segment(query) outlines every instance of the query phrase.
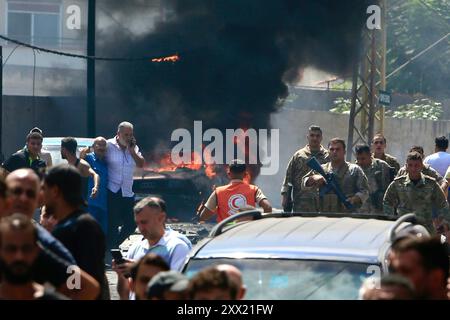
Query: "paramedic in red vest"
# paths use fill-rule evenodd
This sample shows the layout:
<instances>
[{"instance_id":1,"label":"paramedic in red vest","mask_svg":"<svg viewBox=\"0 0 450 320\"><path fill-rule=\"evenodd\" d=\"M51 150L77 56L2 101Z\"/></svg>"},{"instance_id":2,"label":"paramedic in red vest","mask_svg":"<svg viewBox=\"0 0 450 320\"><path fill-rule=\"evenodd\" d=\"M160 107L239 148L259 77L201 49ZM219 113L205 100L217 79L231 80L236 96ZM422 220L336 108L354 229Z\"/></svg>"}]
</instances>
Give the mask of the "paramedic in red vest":
<instances>
[{"instance_id":1,"label":"paramedic in red vest","mask_svg":"<svg viewBox=\"0 0 450 320\"><path fill-rule=\"evenodd\" d=\"M200 214L200 221L206 221L208 220L217 213L217 222L220 222L230 216L242 211L241 208L252 207L256 207L257 203L266 212L271 212L272 210L270 203L262 192L257 186L245 183L243 179L246 173L246 164L240 160L233 160L229 166L228 171L228 175L231 180L229 184L224 186L218 187L214 191L209 198Z\"/></svg>"}]
</instances>

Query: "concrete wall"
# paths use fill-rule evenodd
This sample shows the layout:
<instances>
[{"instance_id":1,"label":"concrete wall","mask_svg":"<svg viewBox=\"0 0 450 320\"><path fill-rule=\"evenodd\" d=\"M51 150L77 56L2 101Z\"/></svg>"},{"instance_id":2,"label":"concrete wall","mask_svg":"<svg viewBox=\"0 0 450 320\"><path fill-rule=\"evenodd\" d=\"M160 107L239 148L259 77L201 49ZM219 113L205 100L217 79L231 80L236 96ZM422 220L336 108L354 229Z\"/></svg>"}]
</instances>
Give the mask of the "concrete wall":
<instances>
[{"instance_id":1,"label":"concrete wall","mask_svg":"<svg viewBox=\"0 0 450 320\"><path fill-rule=\"evenodd\" d=\"M289 108L305 110L327 111L334 106L333 102L338 98L342 97L347 99L351 99L351 92L349 91L318 89L314 89L298 86L293 86L288 88L291 95L284 105ZM389 108L395 110L400 106L412 103L417 99L424 98L419 96L413 96L408 94L398 93L393 93L391 97L391 104ZM450 99L446 99L435 97L430 98L442 103L443 113L442 119L450 119Z\"/></svg>"},{"instance_id":2,"label":"concrete wall","mask_svg":"<svg viewBox=\"0 0 450 320\"><path fill-rule=\"evenodd\" d=\"M314 111L283 108L280 112L273 114L271 120L272 128L278 128L280 133L280 167L277 174L272 176L261 176L257 179L257 183L276 208L280 206L281 197L279 193L284 176L286 167L290 158L295 151L302 147L307 143L306 139L307 129L310 125L315 124L321 126L323 130L324 136L323 144L326 145L331 138L336 137L340 137L347 141L349 116L320 111ZM387 152L398 158L402 164L405 160L406 155L411 145L419 145L423 146L426 154L434 153L434 137L441 135L449 136L450 130L450 121L410 120L387 118L385 122L385 135L388 141L387 148Z\"/></svg>"}]
</instances>

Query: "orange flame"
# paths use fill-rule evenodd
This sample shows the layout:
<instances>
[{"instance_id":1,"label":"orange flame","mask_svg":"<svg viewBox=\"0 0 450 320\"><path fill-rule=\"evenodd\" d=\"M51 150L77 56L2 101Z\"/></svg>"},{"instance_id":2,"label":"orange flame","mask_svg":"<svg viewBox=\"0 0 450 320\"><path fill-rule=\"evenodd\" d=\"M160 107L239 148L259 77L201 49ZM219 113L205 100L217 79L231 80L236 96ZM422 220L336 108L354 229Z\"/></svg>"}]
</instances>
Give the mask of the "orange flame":
<instances>
[{"instance_id":1,"label":"orange flame","mask_svg":"<svg viewBox=\"0 0 450 320\"><path fill-rule=\"evenodd\" d=\"M215 162L214 164L210 164L213 163L211 154L207 152L204 153L205 159L205 174L211 179L215 177L216 176L215 167Z\"/></svg>"},{"instance_id":2,"label":"orange flame","mask_svg":"<svg viewBox=\"0 0 450 320\"><path fill-rule=\"evenodd\" d=\"M179 168L188 168L194 170L198 170L202 167L201 160L201 156L197 153L192 151L191 155L191 159L190 163L187 163L175 164L172 162L170 153L169 153L165 155L160 159L159 163L159 167L155 169L152 170L156 172L170 171L174 171Z\"/></svg>"},{"instance_id":3,"label":"orange flame","mask_svg":"<svg viewBox=\"0 0 450 320\"><path fill-rule=\"evenodd\" d=\"M187 168L193 170L203 170L204 174L210 179L213 179L219 176L226 175L225 171L226 165L218 164L215 163L211 154L207 151L203 150L202 154L195 152L191 152L191 159L190 163L173 164L170 152L161 157L157 157L156 164L156 168L148 168L154 172L175 171L180 168ZM241 159L248 163L255 164L257 160L257 154L251 154L249 148L249 144L246 143L245 134L248 129L247 125L242 127L243 132L237 134L234 138L232 142L235 146L241 150L240 154L245 155L245 159ZM248 170L244 178L244 182L250 184L257 175L254 169L254 165L250 165ZM206 147L203 144L203 149Z\"/></svg>"},{"instance_id":4,"label":"orange flame","mask_svg":"<svg viewBox=\"0 0 450 320\"><path fill-rule=\"evenodd\" d=\"M155 58L150 61L155 62L159 62L157 63L164 62L176 62L180 60L180 58L178 54L175 54L175 55L164 57L159 58Z\"/></svg>"}]
</instances>

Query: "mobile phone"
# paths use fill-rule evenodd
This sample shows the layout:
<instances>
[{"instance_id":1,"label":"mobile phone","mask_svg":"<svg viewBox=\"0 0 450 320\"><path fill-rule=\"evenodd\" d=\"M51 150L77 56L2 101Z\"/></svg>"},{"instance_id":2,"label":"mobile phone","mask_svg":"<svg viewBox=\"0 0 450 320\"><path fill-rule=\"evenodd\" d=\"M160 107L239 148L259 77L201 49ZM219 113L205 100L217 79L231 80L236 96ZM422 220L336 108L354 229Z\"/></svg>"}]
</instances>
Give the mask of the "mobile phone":
<instances>
[{"instance_id":1,"label":"mobile phone","mask_svg":"<svg viewBox=\"0 0 450 320\"><path fill-rule=\"evenodd\" d=\"M120 250L121 249L111 249L110 251L113 258L116 264L121 264L125 263L125 261Z\"/></svg>"},{"instance_id":2,"label":"mobile phone","mask_svg":"<svg viewBox=\"0 0 450 320\"><path fill-rule=\"evenodd\" d=\"M129 145L130 147L134 147L134 146L136 143L135 137L133 135L130 140Z\"/></svg>"}]
</instances>

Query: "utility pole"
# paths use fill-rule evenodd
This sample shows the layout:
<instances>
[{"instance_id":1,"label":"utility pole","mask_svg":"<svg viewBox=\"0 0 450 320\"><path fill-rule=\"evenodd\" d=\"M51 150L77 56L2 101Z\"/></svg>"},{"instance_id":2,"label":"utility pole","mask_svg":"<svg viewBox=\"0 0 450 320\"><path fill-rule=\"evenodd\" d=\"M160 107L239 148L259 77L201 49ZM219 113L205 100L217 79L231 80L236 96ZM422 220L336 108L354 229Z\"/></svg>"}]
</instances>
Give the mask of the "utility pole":
<instances>
[{"instance_id":1,"label":"utility pole","mask_svg":"<svg viewBox=\"0 0 450 320\"><path fill-rule=\"evenodd\" d=\"M96 103L95 96L96 98L95 77L95 59L88 59L87 62L87 136L94 138L96 135ZM88 4L87 47L87 55L91 57L95 57L95 42L96 20L96 0L89 0Z\"/></svg>"},{"instance_id":2,"label":"utility pole","mask_svg":"<svg viewBox=\"0 0 450 320\"><path fill-rule=\"evenodd\" d=\"M370 30L364 26L362 33L362 48L360 57L360 61L355 63L353 73L352 95L348 134L347 161L351 161L354 147L359 143L370 144L375 133L384 131L384 117L385 107L378 103L379 97L379 92L386 90L386 0L378 0L378 4L381 9L381 30L376 29Z\"/></svg>"},{"instance_id":3,"label":"utility pole","mask_svg":"<svg viewBox=\"0 0 450 320\"><path fill-rule=\"evenodd\" d=\"M0 159L2 163L3 161L3 151L2 147L3 147L2 143L3 137L3 128L2 124L3 118L3 52L3 48L0 44Z\"/></svg>"}]
</instances>

